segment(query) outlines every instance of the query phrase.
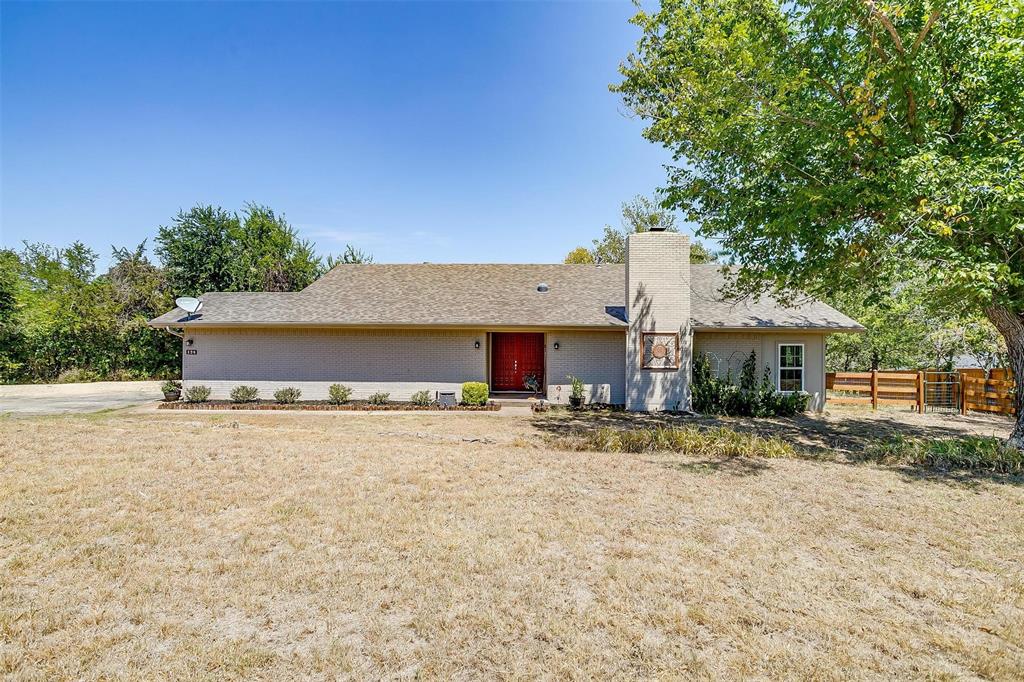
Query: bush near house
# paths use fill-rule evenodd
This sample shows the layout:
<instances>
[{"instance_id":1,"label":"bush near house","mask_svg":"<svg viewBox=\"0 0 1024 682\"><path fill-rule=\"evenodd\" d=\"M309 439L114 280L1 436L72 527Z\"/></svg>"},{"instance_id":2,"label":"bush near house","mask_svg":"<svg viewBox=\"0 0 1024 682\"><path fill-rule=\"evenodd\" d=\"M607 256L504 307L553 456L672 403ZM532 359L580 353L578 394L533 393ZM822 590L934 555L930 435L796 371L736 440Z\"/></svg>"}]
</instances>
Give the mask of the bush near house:
<instances>
[{"instance_id":1,"label":"bush near house","mask_svg":"<svg viewBox=\"0 0 1024 682\"><path fill-rule=\"evenodd\" d=\"M332 384L329 388L328 402L332 404L343 404L348 402L351 398L352 390L351 388L341 384Z\"/></svg>"},{"instance_id":2,"label":"bush near house","mask_svg":"<svg viewBox=\"0 0 1024 682\"><path fill-rule=\"evenodd\" d=\"M425 390L421 390L412 394L410 401L413 405L427 407L433 402L429 392Z\"/></svg>"},{"instance_id":3,"label":"bush near house","mask_svg":"<svg viewBox=\"0 0 1024 682\"><path fill-rule=\"evenodd\" d=\"M384 392L377 392L370 395L367 400L370 405L387 405L390 401L390 393Z\"/></svg>"},{"instance_id":4,"label":"bush near house","mask_svg":"<svg viewBox=\"0 0 1024 682\"><path fill-rule=\"evenodd\" d=\"M241 385L234 388L230 393L230 398L233 403L250 403L258 401L258 388L251 386Z\"/></svg>"},{"instance_id":5,"label":"bush near house","mask_svg":"<svg viewBox=\"0 0 1024 682\"><path fill-rule=\"evenodd\" d=\"M282 404L291 404L297 402L301 395L301 390L293 387L286 387L280 389L274 393L274 398L277 403Z\"/></svg>"},{"instance_id":6,"label":"bush near house","mask_svg":"<svg viewBox=\"0 0 1024 682\"><path fill-rule=\"evenodd\" d=\"M202 385L193 385L184 390L183 395L185 401L192 403L200 403L207 402L211 394L211 390L208 386Z\"/></svg>"},{"instance_id":7,"label":"bush near house","mask_svg":"<svg viewBox=\"0 0 1024 682\"><path fill-rule=\"evenodd\" d=\"M580 378L573 375L567 375L566 378L571 384L570 398L570 402L574 407L578 407L582 406L584 401L585 385L584 381Z\"/></svg>"},{"instance_id":8,"label":"bush near house","mask_svg":"<svg viewBox=\"0 0 1024 682\"><path fill-rule=\"evenodd\" d=\"M710 359L707 354L701 354L694 360L692 393L693 409L701 414L712 415L765 417L780 416L792 416L806 410L810 396L805 393L784 394L777 391L772 380L770 367L765 366L761 381L757 382L757 368L756 353L752 350L741 368L739 386L733 383L731 375L724 378L715 377L711 370Z\"/></svg>"},{"instance_id":9,"label":"bush near house","mask_svg":"<svg viewBox=\"0 0 1024 682\"><path fill-rule=\"evenodd\" d=\"M483 382L466 382L462 384L462 403L466 405L485 405L489 397L489 389L487 384Z\"/></svg>"}]
</instances>

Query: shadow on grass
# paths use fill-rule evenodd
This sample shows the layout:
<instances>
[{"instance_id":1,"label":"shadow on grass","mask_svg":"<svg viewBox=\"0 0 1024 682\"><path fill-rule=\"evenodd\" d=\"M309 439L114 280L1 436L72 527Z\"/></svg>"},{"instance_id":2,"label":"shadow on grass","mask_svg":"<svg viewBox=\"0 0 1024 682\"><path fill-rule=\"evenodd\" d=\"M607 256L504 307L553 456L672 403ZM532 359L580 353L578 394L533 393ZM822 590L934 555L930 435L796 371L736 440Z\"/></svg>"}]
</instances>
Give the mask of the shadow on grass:
<instances>
[{"instance_id":1,"label":"shadow on grass","mask_svg":"<svg viewBox=\"0 0 1024 682\"><path fill-rule=\"evenodd\" d=\"M929 482L964 485L970 487L975 487L982 483L990 483L1006 485L1024 486L1024 476L1020 475L995 473L983 470L945 470L930 468L899 465L887 467L895 471L906 480L912 482ZM863 463L872 463L867 460Z\"/></svg>"},{"instance_id":2,"label":"shadow on grass","mask_svg":"<svg viewBox=\"0 0 1024 682\"><path fill-rule=\"evenodd\" d=\"M664 461L646 460L650 463L659 465L663 468L697 474L724 474L739 477L755 476L771 468L767 460L742 457L724 457L690 462L676 461Z\"/></svg>"},{"instance_id":3,"label":"shadow on grass","mask_svg":"<svg viewBox=\"0 0 1024 682\"><path fill-rule=\"evenodd\" d=\"M663 413L633 413L609 408L579 411L561 410L535 415L532 422L534 427L546 436L556 438L576 435L604 428L628 430L675 426L702 428L725 427L744 434L779 438L793 445L802 459L851 465L866 464L885 466L867 457L868 446L897 436L931 439L964 437L969 428L996 429L998 425L986 417L950 415L946 422L928 424L903 421L900 413L865 415L845 411L827 416L808 414L787 418L698 417ZM995 473L983 470L945 470L892 465L886 467L909 480L964 484L987 482L1024 486L1024 476ZM741 458L723 458L696 462L657 462L661 465L679 470L705 472L721 472L737 475L756 475L770 466L763 461Z\"/></svg>"}]
</instances>

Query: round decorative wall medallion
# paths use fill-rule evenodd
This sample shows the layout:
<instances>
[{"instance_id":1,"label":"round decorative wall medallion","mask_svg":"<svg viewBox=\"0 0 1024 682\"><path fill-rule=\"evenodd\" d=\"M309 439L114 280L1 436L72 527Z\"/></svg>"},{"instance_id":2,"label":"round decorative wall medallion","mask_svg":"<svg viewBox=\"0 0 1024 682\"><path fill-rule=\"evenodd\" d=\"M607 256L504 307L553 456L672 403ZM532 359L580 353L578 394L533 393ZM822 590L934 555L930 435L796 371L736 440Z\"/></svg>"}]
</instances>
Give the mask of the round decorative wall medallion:
<instances>
[{"instance_id":1,"label":"round decorative wall medallion","mask_svg":"<svg viewBox=\"0 0 1024 682\"><path fill-rule=\"evenodd\" d=\"M678 333L641 332L641 367L648 369L679 369L679 348L680 342Z\"/></svg>"}]
</instances>

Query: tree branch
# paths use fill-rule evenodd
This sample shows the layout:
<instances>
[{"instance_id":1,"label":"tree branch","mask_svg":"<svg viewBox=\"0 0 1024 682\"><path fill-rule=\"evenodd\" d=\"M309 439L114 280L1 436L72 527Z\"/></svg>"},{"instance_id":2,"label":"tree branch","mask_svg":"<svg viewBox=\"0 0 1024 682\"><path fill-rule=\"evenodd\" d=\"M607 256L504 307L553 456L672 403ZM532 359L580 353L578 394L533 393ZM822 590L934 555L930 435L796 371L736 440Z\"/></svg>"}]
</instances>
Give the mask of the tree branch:
<instances>
[{"instance_id":1,"label":"tree branch","mask_svg":"<svg viewBox=\"0 0 1024 682\"><path fill-rule=\"evenodd\" d=\"M895 48L900 55L905 55L905 52L902 41L899 35L891 21L884 13L878 10L874 0L866 0L866 4L870 11L885 28L892 38Z\"/></svg>"},{"instance_id":2,"label":"tree branch","mask_svg":"<svg viewBox=\"0 0 1024 682\"><path fill-rule=\"evenodd\" d=\"M929 16L924 26L911 47L911 57L914 56L928 34L931 28L940 16L941 12L938 10L934 10Z\"/></svg>"}]
</instances>

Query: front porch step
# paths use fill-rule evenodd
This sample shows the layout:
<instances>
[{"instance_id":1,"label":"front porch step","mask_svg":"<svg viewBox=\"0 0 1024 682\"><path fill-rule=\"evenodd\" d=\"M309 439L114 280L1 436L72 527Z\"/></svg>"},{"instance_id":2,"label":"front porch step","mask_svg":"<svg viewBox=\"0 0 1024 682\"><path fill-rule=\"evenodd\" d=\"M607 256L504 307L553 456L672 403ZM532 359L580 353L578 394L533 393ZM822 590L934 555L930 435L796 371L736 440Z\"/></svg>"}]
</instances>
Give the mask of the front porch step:
<instances>
[{"instance_id":1,"label":"front porch step","mask_svg":"<svg viewBox=\"0 0 1024 682\"><path fill-rule=\"evenodd\" d=\"M490 399L501 404L503 406L525 406L529 407L538 402L539 398L535 398L526 393L524 397L519 395L509 394L491 394Z\"/></svg>"}]
</instances>

